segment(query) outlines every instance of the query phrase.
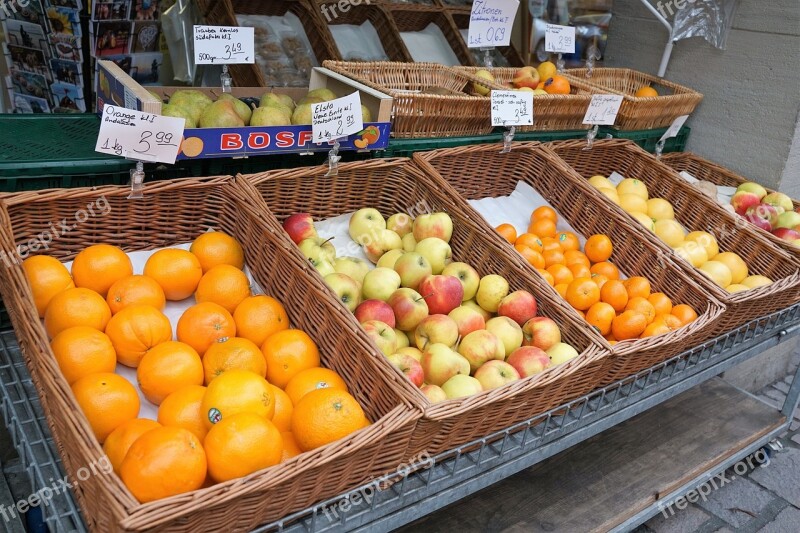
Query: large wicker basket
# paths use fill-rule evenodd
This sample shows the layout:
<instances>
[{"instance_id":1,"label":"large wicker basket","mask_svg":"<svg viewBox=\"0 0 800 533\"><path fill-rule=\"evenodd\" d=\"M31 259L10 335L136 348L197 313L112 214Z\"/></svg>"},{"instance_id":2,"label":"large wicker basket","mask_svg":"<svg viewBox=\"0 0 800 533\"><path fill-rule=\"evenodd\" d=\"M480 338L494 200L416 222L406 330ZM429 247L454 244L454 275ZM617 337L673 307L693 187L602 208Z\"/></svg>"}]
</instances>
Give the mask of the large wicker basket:
<instances>
[{"instance_id":1,"label":"large wicker basket","mask_svg":"<svg viewBox=\"0 0 800 533\"><path fill-rule=\"evenodd\" d=\"M595 382L593 373L602 371L607 352L602 350L593 333L585 323L579 323L553 296L543 281L528 274L507 257L508 253L494 232L489 233L474 219L474 215L459 198L443 193L438 185L406 159L386 159L340 165L338 177L326 177L327 167L277 171L243 177L253 185L254 204L262 199L266 206L264 218L271 219L277 233L284 233L279 223L291 214L303 212L318 220L346 214L367 206L376 208L385 216L400 212L416 214L446 210L453 220L455 227L451 241L454 261L465 261L474 266L481 275L496 273L506 278L513 290L528 290L537 297L540 314L551 317L562 327L562 336L580 352L580 356L564 364L532 377L470 397L431 405L411 381L405 381L408 389L417 396L418 404L425 409L424 417L418 424L407 455L412 456L424 451L432 455L472 441L561 404L590 390ZM389 365L375 346L371 352L377 363ZM286 244L300 259L303 255L286 235ZM316 271L308 265L309 277L318 277ZM355 317L351 317L351 327L357 327Z\"/></svg>"},{"instance_id":2,"label":"large wicker basket","mask_svg":"<svg viewBox=\"0 0 800 533\"><path fill-rule=\"evenodd\" d=\"M730 170L716 163L689 152L677 152L663 155L661 160L677 172L686 172L700 180L707 181L720 186L736 187L749 181ZM800 248L754 225L752 229L761 236L773 244L787 251L795 257L800 259ZM800 201L792 200L795 210L800 209ZM771 193L776 191L770 189L766 190Z\"/></svg>"},{"instance_id":3,"label":"large wicker basket","mask_svg":"<svg viewBox=\"0 0 800 533\"><path fill-rule=\"evenodd\" d=\"M688 229L695 231L707 231L716 237L721 251L732 251L740 255L748 265L751 274L765 275L774 281L771 285L732 294L721 288L687 262L673 254L670 248L654 235L647 232L642 238L648 238L666 254L670 254L700 285L725 306L724 316L715 324L714 333L722 333L746 322L790 306L800 300L800 274L796 261L785 252L769 244L742 223L743 219L736 217L722 208L712 200L684 182L673 170L630 141L615 139L596 141L592 150L586 150L586 141L565 141L550 144L559 157L586 179L597 174L608 176L615 171L626 177L641 180L648 187L651 197L665 198L673 205L676 219ZM588 191L613 210L627 217L626 213L596 190Z\"/></svg>"},{"instance_id":4,"label":"large wicker basket","mask_svg":"<svg viewBox=\"0 0 800 533\"><path fill-rule=\"evenodd\" d=\"M635 70L620 68L594 68L591 77L587 77L588 69L569 69L565 72L570 81L580 80L606 92L624 95L624 100L618 114L615 126L622 130L635 130L660 128L669 126L677 118L683 115L690 115L703 99L702 94L682 85ZM659 97L635 97L636 90L648 85L659 91Z\"/></svg>"},{"instance_id":5,"label":"large wicker basket","mask_svg":"<svg viewBox=\"0 0 800 533\"><path fill-rule=\"evenodd\" d=\"M246 249L246 261L260 287L283 301L293 325L307 331L318 344L324 365L341 373L373 424L349 437L252 475L189 493L140 505L115 474L99 473L77 483L74 490L89 528L94 531L200 531L249 530L352 488L381 475L394 472L406 453L420 410L411 406L418 399L398 384L398 375L373 362L367 345L351 321L345 320L341 309L327 299L327 288L303 272L303 261L285 252L283 243L250 211L249 201L230 178L206 178L146 184L143 200L128 200L129 188L112 186L89 189L55 190L4 196L0 202L0 248L7 257L16 257L15 248L38 238L60 221L76 222L70 231L58 235L40 251L64 261L71 260L85 246L97 243L115 244L127 251L147 250L191 241L211 227L233 234ZM93 434L55 360L38 315L21 265L12 263L0 278L0 289L11 314L18 338L68 474L74 480L79 469L97 462L104 453ZM89 206L107 205L104 216L88 216Z\"/></svg>"},{"instance_id":6,"label":"large wicker basket","mask_svg":"<svg viewBox=\"0 0 800 533\"><path fill-rule=\"evenodd\" d=\"M560 160L551 150L535 142L515 147L510 153L503 154L494 146L471 146L417 153L414 157L416 163L440 180L441 188L451 187L466 200L506 196L512 193L519 182L526 183L538 191L578 233L588 237L594 234L606 234L614 245L611 261L627 276L642 275L650 280L654 291L664 292L676 303L686 303L698 311L699 319L685 327L660 336L620 342L613 346L613 356L609 360L607 375L599 379L597 385L604 385L659 363L712 337L715 324L724 309L715 299L711 298L659 249L641 237L644 230L596 200L582 178ZM528 269L531 276L539 275L510 245L506 245L522 267ZM582 320L572 308L567 306L578 319Z\"/></svg>"}]
</instances>

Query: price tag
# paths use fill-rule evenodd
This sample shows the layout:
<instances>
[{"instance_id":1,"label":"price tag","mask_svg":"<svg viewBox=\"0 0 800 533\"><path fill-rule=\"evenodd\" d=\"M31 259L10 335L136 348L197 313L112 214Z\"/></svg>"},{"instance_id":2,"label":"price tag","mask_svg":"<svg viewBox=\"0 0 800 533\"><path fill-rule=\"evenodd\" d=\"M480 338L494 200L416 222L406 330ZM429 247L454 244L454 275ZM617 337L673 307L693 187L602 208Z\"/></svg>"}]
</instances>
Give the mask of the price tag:
<instances>
[{"instance_id":1,"label":"price tag","mask_svg":"<svg viewBox=\"0 0 800 533\"><path fill-rule=\"evenodd\" d=\"M473 0L468 32L468 47L473 48L487 48L503 46L509 46L514 22L519 6L519 0Z\"/></svg>"},{"instance_id":2,"label":"price tag","mask_svg":"<svg viewBox=\"0 0 800 533\"><path fill-rule=\"evenodd\" d=\"M670 138L676 137L680 131L680 130L689 117L689 115L684 115L675 119L671 125L660 139L661 141L665 141Z\"/></svg>"},{"instance_id":3,"label":"price tag","mask_svg":"<svg viewBox=\"0 0 800 533\"><path fill-rule=\"evenodd\" d=\"M251 64L255 62L254 43L254 28L247 27L202 26L194 25L194 55L196 64Z\"/></svg>"},{"instance_id":4,"label":"price tag","mask_svg":"<svg viewBox=\"0 0 800 533\"><path fill-rule=\"evenodd\" d=\"M623 100L623 95L593 95L589 106L583 120L583 124L592 125L613 125Z\"/></svg>"},{"instance_id":5,"label":"price tag","mask_svg":"<svg viewBox=\"0 0 800 533\"><path fill-rule=\"evenodd\" d=\"M548 52L570 54L575 54L575 27L547 24L545 35L545 51Z\"/></svg>"},{"instance_id":6,"label":"price tag","mask_svg":"<svg viewBox=\"0 0 800 533\"><path fill-rule=\"evenodd\" d=\"M348 96L325 102L312 105L312 133L314 142L318 144L349 136L362 130L363 128L360 93L357 91Z\"/></svg>"},{"instance_id":7,"label":"price tag","mask_svg":"<svg viewBox=\"0 0 800 533\"><path fill-rule=\"evenodd\" d=\"M185 120L181 118L166 117L106 104L103 110L100 130L96 144L95 151L136 160L174 164L177 156L185 125Z\"/></svg>"},{"instance_id":8,"label":"price tag","mask_svg":"<svg viewBox=\"0 0 800 533\"><path fill-rule=\"evenodd\" d=\"M493 90L491 93L491 118L493 126L522 126L533 125L533 92L527 91L503 91Z\"/></svg>"}]
</instances>

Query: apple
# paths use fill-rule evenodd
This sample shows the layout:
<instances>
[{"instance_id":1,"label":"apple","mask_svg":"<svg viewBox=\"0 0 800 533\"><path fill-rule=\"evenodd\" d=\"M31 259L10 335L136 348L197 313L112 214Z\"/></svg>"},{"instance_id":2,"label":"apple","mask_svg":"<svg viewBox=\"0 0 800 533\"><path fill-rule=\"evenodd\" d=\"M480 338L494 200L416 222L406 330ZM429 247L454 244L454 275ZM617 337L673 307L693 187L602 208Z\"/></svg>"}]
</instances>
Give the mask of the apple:
<instances>
[{"instance_id":1,"label":"apple","mask_svg":"<svg viewBox=\"0 0 800 533\"><path fill-rule=\"evenodd\" d=\"M736 192L744 191L753 193L757 195L760 199L766 197L767 193L766 189L762 186L756 183L751 182L747 182L742 184L737 187Z\"/></svg>"},{"instance_id":2,"label":"apple","mask_svg":"<svg viewBox=\"0 0 800 533\"><path fill-rule=\"evenodd\" d=\"M431 275L424 278L421 282L418 289L425 299L431 314L441 314L445 315L457 307L462 303L463 295L463 287L458 279L452 276L440 275Z\"/></svg>"},{"instance_id":3,"label":"apple","mask_svg":"<svg viewBox=\"0 0 800 533\"><path fill-rule=\"evenodd\" d=\"M460 262L449 263L443 270L441 274L458 278L464 289L464 295L462 301L470 300L475 297L480 283L480 276L476 270L466 263Z\"/></svg>"},{"instance_id":4,"label":"apple","mask_svg":"<svg viewBox=\"0 0 800 533\"><path fill-rule=\"evenodd\" d=\"M505 357L505 349L499 338L494 334L486 330L477 330L466 335L459 344L457 352L468 360L472 373L488 361L493 360L503 360Z\"/></svg>"},{"instance_id":5,"label":"apple","mask_svg":"<svg viewBox=\"0 0 800 533\"><path fill-rule=\"evenodd\" d=\"M367 273L363 282L362 292L365 299L375 299L385 301L400 287L400 276L394 270L387 268L379 267Z\"/></svg>"},{"instance_id":6,"label":"apple","mask_svg":"<svg viewBox=\"0 0 800 533\"><path fill-rule=\"evenodd\" d=\"M436 275L441 274L443 270L452 260L452 252L448 243L441 239L432 237L418 241L414 251L420 254L426 258L430 264L432 269L432 274Z\"/></svg>"},{"instance_id":7,"label":"apple","mask_svg":"<svg viewBox=\"0 0 800 533\"><path fill-rule=\"evenodd\" d=\"M398 351L403 348L406 348L410 346L410 341L408 335L404 332L395 327L394 329L397 336L397 349Z\"/></svg>"},{"instance_id":8,"label":"apple","mask_svg":"<svg viewBox=\"0 0 800 533\"><path fill-rule=\"evenodd\" d=\"M394 329L387 324L377 320L371 320L362 324L363 328L379 349L384 355L388 356L396 352L397 348L397 341Z\"/></svg>"},{"instance_id":9,"label":"apple","mask_svg":"<svg viewBox=\"0 0 800 533\"><path fill-rule=\"evenodd\" d=\"M492 274L483 277L480 281L478 290L476 294L476 302L486 311L492 313L496 313L500 303L509 293L509 283L502 277L496 274Z\"/></svg>"},{"instance_id":10,"label":"apple","mask_svg":"<svg viewBox=\"0 0 800 533\"><path fill-rule=\"evenodd\" d=\"M524 338L523 343L524 346L532 346L544 351L561 341L561 332L559 326L552 319L545 317L534 317L526 322L522 328Z\"/></svg>"},{"instance_id":11,"label":"apple","mask_svg":"<svg viewBox=\"0 0 800 533\"><path fill-rule=\"evenodd\" d=\"M349 276L357 282L363 285L364 278L370 270L369 264L365 261L363 259L345 256L336 259L333 265L335 272L345 274Z\"/></svg>"},{"instance_id":12,"label":"apple","mask_svg":"<svg viewBox=\"0 0 800 533\"><path fill-rule=\"evenodd\" d=\"M358 283L350 277L344 274L340 274L335 272L324 277L324 280L330 289L335 293L342 304L351 312L355 311L361 301L361 289Z\"/></svg>"},{"instance_id":13,"label":"apple","mask_svg":"<svg viewBox=\"0 0 800 533\"><path fill-rule=\"evenodd\" d=\"M318 236L315 228L313 219L309 213L297 213L289 216L283 223L283 228L296 245L306 239Z\"/></svg>"},{"instance_id":14,"label":"apple","mask_svg":"<svg viewBox=\"0 0 800 533\"><path fill-rule=\"evenodd\" d=\"M551 365L551 360L545 351L533 346L522 346L511 353L507 360L508 364L515 368L521 377L524 378L541 373Z\"/></svg>"},{"instance_id":15,"label":"apple","mask_svg":"<svg viewBox=\"0 0 800 533\"><path fill-rule=\"evenodd\" d=\"M417 290L422 279L432 274L432 269L430 264L426 258L420 254L415 252L406 252L401 255L394 264L394 270L400 275L401 281L401 286Z\"/></svg>"},{"instance_id":16,"label":"apple","mask_svg":"<svg viewBox=\"0 0 800 533\"><path fill-rule=\"evenodd\" d=\"M488 321L493 315L489 312L484 309L473 299L462 302L461 307L466 307L472 309L476 311L484 317L484 321Z\"/></svg>"},{"instance_id":17,"label":"apple","mask_svg":"<svg viewBox=\"0 0 800 533\"><path fill-rule=\"evenodd\" d=\"M410 356L420 362L422 358L422 351L414 347L407 346L403 347L397 349L397 353L405 354Z\"/></svg>"},{"instance_id":18,"label":"apple","mask_svg":"<svg viewBox=\"0 0 800 533\"><path fill-rule=\"evenodd\" d=\"M537 303L533 295L526 291L519 290L512 293L503 298L500 303L497 310L497 315L509 317L521 326L525 324L530 319L535 317L537 313Z\"/></svg>"},{"instance_id":19,"label":"apple","mask_svg":"<svg viewBox=\"0 0 800 533\"><path fill-rule=\"evenodd\" d=\"M416 328L414 334L414 341L417 348L424 351L428 345L438 343L451 347L455 346L459 337L458 327L453 319L446 315L440 314L432 314L421 321Z\"/></svg>"},{"instance_id":20,"label":"apple","mask_svg":"<svg viewBox=\"0 0 800 533\"><path fill-rule=\"evenodd\" d=\"M483 391L481 383L473 377L466 375L456 375L451 378L445 383L442 385L442 389L445 393L448 399L453 399L471 396Z\"/></svg>"},{"instance_id":21,"label":"apple","mask_svg":"<svg viewBox=\"0 0 800 533\"><path fill-rule=\"evenodd\" d=\"M770 193L763 197L762 202L770 205L783 207L784 211L789 212L794 210L794 206L792 201L790 197L783 193L778 192Z\"/></svg>"},{"instance_id":22,"label":"apple","mask_svg":"<svg viewBox=\"0 0 800 533\"><path fill-rule=\"evenodd\" d=\"M428 384L421 387L421 390L431 404L439 403L443 401L447 400L447 396L441 387L434 385Z\"/></svg>"},{"instance_id":23,"label":"apple","mask_svg":"<svg viewBox=\"0 0 800 533\"><path fill-rule=\"evenodd\" d=\"M800 225L800 214L794 211L788 210L778 216L776 227L779 228L793 228Z\"/></svg>"},{"instance_id":24,"label":"apple","mask_svg":"<svg viewBox=\"0 0 800 533\"><path fill-rule=\"evenodd\" d=\"M568 344L560 342L545 351L550 358L553 366L566 362L578 356L577 350Z\"/></svg>"},{"instance_id":25,"label":"apple","mask_svg":"<svg viewBox=\"0 0 800 533\"><path fill-rule=\"evenodd\" d=\"M761 199L754 193L745 191L741 191L734 194L731 200L731 204L737 214L744 216L749 208L757 206L761 204Z\"/></svg>"},{"instance_id":26,"label":"apple","mask_svg":"<svg viewBox=\"0 0 800 533\"><path fill-rule=\"evenodd\" d=\"M381 256L377 263L376 267L383 267L393 269L395 265L397 260L405 253L401 248L397 248L388 251Z\"/></svg>"},{"instance_id":27,"label":"apple","mask_svg":"<svg viewBox=\"0 0 800 533\"><path fill-rule=\"evenodd\" d=\"M526 66L517 70L514 75L513 82L514 87L519 88L526 87L535 90L541 81L539 73L533 66Z\"/></svg>"},{"instance_id":28,"label":"apple","mask_svg":"<svg viewBox=\"0 0 800 533\"><path fill-rule=\"evenodd\" d=\"M474 376L480 383L484 391L501 387L508 384L519 380L521 376L515 368L507 362L498 360L492 360L485 363L475 371Z\"/></svg>"},{"instance_id":29,"label":"apple","mask_svg":"<svg viewBox=\"0 0 800 533\"><path fill-rule=\"evenodd\" d=\"M316 269L319 274L324 278L329 275L335 273L335 269L332 263L326 260L319 260L317 261L311 261L312 266Z\"/></svg>"},{"instance_id":30,"label":"apple","mask_svg":"<svg viewBox=\"0 0 800 533\"><path fill-rule=\"evenodd\" d=\"M387 356L388 361L411 381L416 387L421 387L424 381L425 375L421 363L409 355L398 353Z\"/></svg>"},{"instance_id":31,"label":"apple","mask_svg":"<svg viewBox=\"0 0 800 533\"><path fill-rule=\"evenodd\" d=\"M385 253L395 249L402 249L402 240L397 233L387 229L377 229L372 235L363 236L362 241L363 249L367 259L376 264Z\"/></svg>"},{"instance_id":32,"label":"apple","mask_svg":"<svg viewBox=\"0 0 800 533\"><path fill-rule=\"evenodd\" d=\"M771 231L778 221L779 214L775 207L768 204L758 204L760 205L748 208L744 216L748 220L755 225L767 231Z\"/></svg>"},{"instance_id":33,"label":"apple","mask_svg":"<svg viewBox=\"0 0 800 533\"><path fill-rule=\"evenodd\" d=\"M522 346L523 338L522 328L513 320L504 316L498 316L487 321L486 326L486 330L495 334L500 340L504 347L504 357L508 357L514 350Z\"/></svg>"},{"instance_id":34,"label":"apple","mask_svg":"<svg viewBox=\"0 0 800 533\"><path fill-rule=\"evenodd\" d=\"M431 344L423 353L421 362L427 383L441 386L452 377L459 374L469 375L470 371L470 364L465 358L444 344Z\"/></svg>"},{"instance_id":35,"label":"apple","mask_svg":"<svg viewBox=\"0 0 800 533\"><path fill-rule=\"evenodd\" d=\"M333 263L336 258L336 251L334 246L330 241L333 239L324 239L320 237L313 237L302 240L298 246L301 252L308 259L313 262L323 260Z\"/></svg>"},{"instance_id":36,"label":"apple","mask_svg":"<svg viewBox=\"0 0 800 533\"><path fill-rule=\"evenodd\" d=\"M414 220L413 227L413 234L416 241L419 242L429 238L438 238L448 243L452 237L453 229L453 224L452 220L448 214L441 212L420 215Z\"/></svg>"},{"instance_id":37,"label":"apple","mask_svg":"<svg viewBox=\"0 0 800 533\"><path fill-rule=\"evenodd\" d=\"M488 70L482 69L474 73L474 76L483 79L493 82L496 81L494 77ZM473 86L476 92L484 97L490 93L490 88L486 86L480 84L476 82L473 82Z\"/></svg>"},{"instance_id":38,"label":"apple","mask_svg":"<svg viewBox=\"0 0 800 533\"><path fill-rule=\"evenodd\" d=\"M386 302L375 299L369 299L360 303L355 309L354 314L359 323L363 323L372 320L378 320L387 324L393 328L395 327L395 318L393 310Z\"/></svg>"},{"instance_id":39,"label":"apple","mask_svg":"<svg viewBox=\"0 0 800 533\"><path fill-rule=\"evenodd\" d=\"M458 328L459 336L463 338L470 333L474 331L485 329L485 319L479 312L472 308L462 305L452 310L448 315L452 319L454 320Z\"/></svg>"},{"instance_id":40,"label":"apple","mask_svg":"<svg viewBox=\"0 0 800 533\"><path fill-rule=\"evenodd\" d=\"M412 252L416 249L417 242L412 233L409 233L402 237L403 250L406 252Z\"/></svg>"},{"instance_id":41,"label":"apple","mask_svg":"<svg viewBox=\"0 0 800 533\"><path fill-rule=\"evenodd\" d=\"M794 241L800 238L800 232L793 229L787 228L776 228L772 233L777 237L784 240L789 241Z\"/></svg>"},{"instance_id":42,"label":"apple","mask_svg":"<svg viewBox=\"0 0 800 533\"><path fill-rule=\"evenodd\" d=\"M406 213L397 213L390 216L387 221L386 228L393 231L398 234L401 238L412 232L414 219Z\"/></svg>"},{"instance_id":43,"label":"apple","mask_svg":"<svg viewBox=\"0 0 800 533\"><path fill-rule=\"evenodd\" d=\"M401 288L392 293L387 301L394 312L396 320L396 327L401 330L407 332L414 330L421 321L429 315L428 306L424 299L417 291L407 288Z\"/></svg>"},{"instance_id":44,"label":"apple","mask_svg":"<svg viewBox=\"0 0 800 533\"><path fill-rule=\"evenodd\" d=\"M378 210L371 208L362 208L355 212L351 217L349 223L349 234L352 239L360 244L363 244L362 239L365 236L375 235L378 230L386 229L386 221Z\"/></svg>"}]
</instances>

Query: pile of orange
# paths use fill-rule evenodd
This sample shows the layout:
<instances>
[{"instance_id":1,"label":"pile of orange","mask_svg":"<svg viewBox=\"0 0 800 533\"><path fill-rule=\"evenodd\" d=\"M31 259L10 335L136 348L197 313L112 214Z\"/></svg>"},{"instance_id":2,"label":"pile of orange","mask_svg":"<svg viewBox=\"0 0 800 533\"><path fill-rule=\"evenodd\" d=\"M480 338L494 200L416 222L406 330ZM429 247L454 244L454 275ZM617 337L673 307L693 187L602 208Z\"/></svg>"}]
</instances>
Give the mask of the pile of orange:
<instances>
[{"instance_id":1,"label":"pile of orange","mask_svg":"<svg viewBox=\"0 0 800 533\"><path fill-rule=\"evenodd\" d=\"M610 260L613 253L613 244L608 236L600 234L590 236L581 250L581 241L575 233L557 230L558 214L550 206L542 206L533 211L527 232L518 236L513 225L501 224L496 229L545 279L585 320L612 344L618 341L656 336L683 327L697 318L696 311L686 304L674 305L670 298L662 292L652 292L649 280L639 275L622 280L620 271Z\"/></svg>"},{"instance_id":2,"label":"pile of orange","mask_svg":"<svg viewBox=\"0 0 800 533\"><path fill-rule=\"evenodd\" d=\"M35 303L51 341L52 351L94 435L102 445L115 471L140 502L148 502L250 474L342 438L370 424L363 411L337 372L322 367L318 347L305 332L291 328L284 305L268 295L252 295L244 266L244 251L234 238L221 232L208 232L197 238L189 250L163 249L149 256L142 275L135 275L129 256L117 247L103 244L87 247L76 256L71 272L55 258L40 256L30 258L23 264ZM115 371L118 364L136 369L138 387L145 399L158 406L158 421L139 418L140 404L138 389ZM179 301L194 296L196 302L178 319L174 341L173 325L163 312L167 301Z\"/></svg>"}]
</instances>

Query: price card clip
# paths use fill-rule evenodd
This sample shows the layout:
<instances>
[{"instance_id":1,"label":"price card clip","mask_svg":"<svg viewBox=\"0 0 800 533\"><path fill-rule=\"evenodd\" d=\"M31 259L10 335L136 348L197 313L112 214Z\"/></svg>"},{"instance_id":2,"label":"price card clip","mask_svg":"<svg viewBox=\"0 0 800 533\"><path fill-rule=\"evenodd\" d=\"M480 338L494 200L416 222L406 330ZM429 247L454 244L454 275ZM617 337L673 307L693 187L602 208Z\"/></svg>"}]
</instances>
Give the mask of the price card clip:
<instances>
[{"instance_id":1,"label":"price card clip","mask_svg":"<svg viewBox=\"0 0 800 533\"><path fill-rule=\"evenodd\" d=\"M131 182L131 192L127 199L143 199L143 184L145 177L143 161L136 161L136 168L130 170Z\"/></svg>"},{"instance_id":2,"label":"price card clip","mask_svg":"<svg viewBox=\"0 0 800 533\"><path fill-rule=\"evenodd\" d=\"M657 142L655 149L655 155L657 159L661 159L666 140L662 139Z\"/></svg>"},{"instance_id":3,"label":"price card clip","mask_svg":"<svg viewBox=\"0 0 800 533\"><path fill-rule=\"evenodd\" d=\"M563 54L562 53L558 53L556 65L558 73L563 73L565 66L565 62L563 58Z\"/></svg>"},{"instance_id":4,"label":"price card clip","mask_svg":"<svg viewBox=\"0 0 800 533\"><path fill-rule=\"evenodd\" d=\"M599 127L597 124L592 129L588 131L587 136L587 146L583 148L584 151L592 149L594 141L598 133Z\"/></svg>"},{"instance_id":5,"label":"price card clip","mask_svg":"<svg viewBox=\"0 0 800 533\"><path fill-rule=\"evenodd\" d=\"M220 76L221 80L222 92L225 93L232 93L232 78L228 70L228 65L223 63L223 70Z\"/></svg>"},{"instance_id":6,"label":"price card clip","mask_svg":"<svg viewBox=\"0 0 800 533\"><path fill-rule=\"evenodd\" d=\"M588 49L587 53L586 66L587 70L586 75L587 78L591 78L595 67L595 62L599 60L602 57L598 48L594 43Z\"/></svg>"},{"instance_id":7,"label":"price card clip","mask_svg":"<svg viewBox=\"0 0 800 533\"><path fill-rule=\"evenodd\" d=\"M483 47L479 49L484 52L484 67L489 68L493 68L493 61L492 52L496 49L493 47Z\"/></svg>"},{"instance_id":8,"label":"price card clip","mask_svg":"<svg viewBox=\"0 0 800 533\"><path fill-rule=\"evenodd\" d=\"M514 139L516 128L515 130L515 126L510 126L503 134L503 148L501 153L510 153L512 148L512 143Z\"/></svg>"},{"instance_id":9,"label":"price card clip","mask_svg":"<svg viewBox=\"0 0 800 533\"><path fill-rule=\"evenodd\" d=\"M329 170L325 177L333 177L338 176L338 165L341 158L340 154L339 156L340 143L338 138L333 141L334 143L332 148L329 152L328 163Z\"/></svg>"}]
</instances>

